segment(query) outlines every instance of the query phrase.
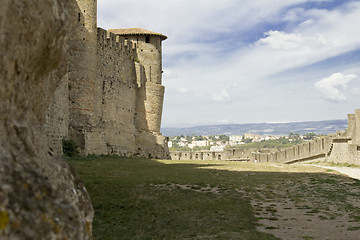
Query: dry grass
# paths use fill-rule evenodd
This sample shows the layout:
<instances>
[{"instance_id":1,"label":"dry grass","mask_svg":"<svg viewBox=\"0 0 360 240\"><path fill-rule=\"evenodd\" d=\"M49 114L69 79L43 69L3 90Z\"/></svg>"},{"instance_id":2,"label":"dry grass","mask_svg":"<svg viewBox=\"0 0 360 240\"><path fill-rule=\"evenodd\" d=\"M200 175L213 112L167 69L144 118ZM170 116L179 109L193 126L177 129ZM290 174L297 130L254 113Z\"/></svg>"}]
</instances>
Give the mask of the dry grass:
<instances>
[{"instance_id":1,"label":"dry grass","mask_svg":"<svg viewBox=\"0 0 360 240\"><path fill-rule=\"evenodd\" d=\"M80 174L91 196L95 210L94 239L274 239L278 238L283 239L358 239L360 232L360 211L359 204L360 194L359 181L348 178L328 170L312 166L214 161L185 161L136 159L112 157L100 157L91 159L70 160Z\"/></svg>"}]
</instances>

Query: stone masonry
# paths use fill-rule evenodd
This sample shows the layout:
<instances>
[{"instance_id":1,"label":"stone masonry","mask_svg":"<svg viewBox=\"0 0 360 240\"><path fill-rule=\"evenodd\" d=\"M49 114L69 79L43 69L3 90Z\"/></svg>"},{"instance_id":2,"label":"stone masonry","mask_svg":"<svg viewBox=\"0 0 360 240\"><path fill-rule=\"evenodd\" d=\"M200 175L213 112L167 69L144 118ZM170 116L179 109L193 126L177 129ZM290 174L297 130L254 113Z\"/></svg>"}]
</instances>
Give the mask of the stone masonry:
<instances>
[{"instance_id":1,"label":"stone masonry","mask_svg":"<svg viewBox=\"0 0 360 240\"><path fill-rule=\"evenodd\" d=\"M92 240L92 221L94 214L90 199L84 186L77 175L66 160L54 156L49 147L44 130L55 139L59 136L59 132L66 133L67 115L62 106L54 104L49 108L50 102L63 101L66 97L61 93L69 91L66 85L67 75L65 60L68 40L72 33L73 26L70 17L75 5L74 0L13 0L9 1L1 1L0 8L0 158L0 240L11 240L36 239L38 240L55 239ZM52 115L54 120L44 128L44 123L48 119L47 114ZM54 124L58 122L63 124Z\"/></svg>"},{"instance_id":2,"label":"stone masonry","mask_svg":"<svg viewBox=\"0 0 360 240\"><path fill-rule=\"evenodd\" d=\"M60 68L67 74L62 77L60 86L56 91L47 113L47 120L44 126L53 152L58 155L62 155L62 139L71 139L76 142L80 149L82 155L95 154L114 154L126 156L137 156L155 158L170 158L165 137L160 134L161 121L164 93L164 88L161 84L162 74L162 51L161 44L167 37L159 33L137 28L129 29L112 29L108 31L97 27L97 4L96 0L76 0L71 20L75 29L70 38L66 64Z\"/></svg>"},{"instance_id":3,"label":"stone masonry","mask_svg":"<svg viewBox=\"0 0 360 240\"><path fill-rule=\"evenodd\" d=\"M275 151L269 151L253 149L232 149L216 152L212 151L190 152L183 152L179 151L171 152L171 159L196 160L219 160L242 161L274 162L287 163L292 163L304 161L320 160L338 163L346 163L360 165L360 109L356 109L355 114L348 114L348 127L345 131L341 131L314 139L295 146Z\"/></svg>"}]
</instances>

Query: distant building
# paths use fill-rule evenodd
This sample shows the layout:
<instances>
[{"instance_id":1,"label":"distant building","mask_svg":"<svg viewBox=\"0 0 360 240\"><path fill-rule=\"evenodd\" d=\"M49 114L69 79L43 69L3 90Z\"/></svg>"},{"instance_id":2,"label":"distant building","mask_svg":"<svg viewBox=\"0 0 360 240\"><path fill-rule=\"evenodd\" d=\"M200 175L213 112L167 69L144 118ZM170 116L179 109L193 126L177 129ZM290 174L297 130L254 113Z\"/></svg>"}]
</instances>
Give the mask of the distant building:
<instances>
[{"instance_id":1,"label":"distant building","mask_svg":"<svg viewBox=\"0 0 360 240\"><path fill-rule=\"evenodd\" d=\"M261 135L254 134L250 133L245 133L244 137L246 138L244 139L253 139L254 140L261 139Z\"/></svg>"},{"instance_id":2,"label":"distant building","mask_svg":"<svg viewBox=\"0 0 360 240\"><path fill-rule=\"evenodd\" d=\"M225 147L226 146L212 146L210 149L210 151L216 151L214 152L224 151Z\"/></svg>"},{"instance_id":3,"label":"distant building","mask_svg":"<svg viewBox=\"0 0 360 240\"><path fill-rule=\"evenodd\" d=\"M241 142L241 141L243 138L243 136L239 135L232 135L230 136L229 137L229 141L232 142Z\"/></svg>"},{"instance_id":4,"label":"distant building","mask_svg":"<svg viewBox=\"0 0 360 240\"><path fill-rule=\"evenodd\" d=\"M242 143L243 136L239 135L233 135L229 136L229 144L232 146L238 145Z\"/></svg>"},{"instance_id":5,"label":"distant building","mask_svg":"<svg viewBox=\"0 0 360 240\"><path fill-rule=\"evenodd\" d=\"M172 141L168 141L168 146L170 149L173 145L173 142Z\"/></svg>"},{"instance_id":6,"label":"distant building","mask_svg":"<svg viewBox=\"0 0 360 240\"><path fill-rule=\"evenodd\" d=\"M202 147L209 146L209 141L205 140L200 140L198 141L192 141L192 143L193 147L198 146Z\"/></svg>"}]
</instances>

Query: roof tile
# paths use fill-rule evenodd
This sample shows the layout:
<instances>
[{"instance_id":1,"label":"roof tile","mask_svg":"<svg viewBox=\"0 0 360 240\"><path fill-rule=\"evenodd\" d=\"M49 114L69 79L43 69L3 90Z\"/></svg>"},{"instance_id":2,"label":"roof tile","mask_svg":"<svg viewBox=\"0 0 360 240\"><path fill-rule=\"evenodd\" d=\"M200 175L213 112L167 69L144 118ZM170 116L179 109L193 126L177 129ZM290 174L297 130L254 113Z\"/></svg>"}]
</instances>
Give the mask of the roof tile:
<instances>
[{"instance_id":1,"label":"roof tile","mask_svg":"<svg viewBox=\"0 0 360 240\"><path fill-rule=\"evenodd\" d=\"M108 31L118 35L153 35L160 36L162 40L168 39L166 38L168 37L160 33L155 32L140 28L124 28L122 29L109 29Z\"/></svg>"}]
</instances>

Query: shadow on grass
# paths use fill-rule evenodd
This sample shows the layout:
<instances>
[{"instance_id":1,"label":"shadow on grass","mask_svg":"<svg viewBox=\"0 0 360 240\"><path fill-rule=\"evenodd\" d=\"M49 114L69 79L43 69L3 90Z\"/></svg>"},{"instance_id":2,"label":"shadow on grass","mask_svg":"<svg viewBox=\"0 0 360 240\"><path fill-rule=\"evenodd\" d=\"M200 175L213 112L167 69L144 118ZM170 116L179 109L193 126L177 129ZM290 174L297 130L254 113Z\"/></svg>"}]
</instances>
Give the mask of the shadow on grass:
<instances>
[{"instance_id":1,"label":"shadow on grass","mask_svg":"<svg viewBox=\"0 0 360 240\"><path fill-rule=\"evenodd\" d=\"M175 164L165 164L155 160L109 156L99 157L91 156L87 158L76 158L70 159L70 163L75 167L86 187L91 197L95 212L94 225L94 239L278 239L272 235L256 231L257 219L250 201L253 198L263 199L280 197L275 195L274 190L285 185L291 188L296 183L305 179L311 183L317 184L333 175L314 173L289 173L248 171L240 172L202 168L220 166L216 164L190 164L183 163ZM332 190L332 197L339 201L342 195ZM296 197L300 198L305 197L305 189L300 189L303 193ZM342 177L335 176L335 181L327 184L337 184L336 180ZM354 183L359 186L359 182Z\"/></svg>"}]
</instances>

